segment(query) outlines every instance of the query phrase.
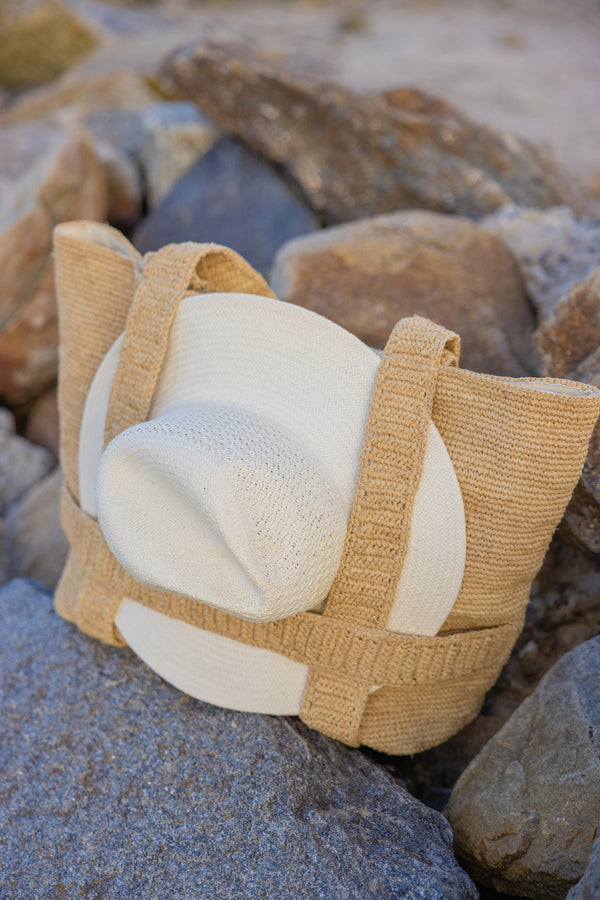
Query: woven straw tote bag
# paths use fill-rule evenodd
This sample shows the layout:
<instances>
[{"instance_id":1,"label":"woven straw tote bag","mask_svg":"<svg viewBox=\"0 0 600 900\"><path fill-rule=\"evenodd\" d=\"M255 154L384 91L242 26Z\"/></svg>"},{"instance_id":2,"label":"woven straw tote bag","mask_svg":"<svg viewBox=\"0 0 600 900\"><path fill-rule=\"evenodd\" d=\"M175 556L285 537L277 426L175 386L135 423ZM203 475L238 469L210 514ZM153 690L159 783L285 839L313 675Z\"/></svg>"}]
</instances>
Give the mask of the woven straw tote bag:
<instances>
[{"instance_id":1,"label":"woven straw tote bag","mask_svg":"<svg viewBox=\"0 0 600 900\"><path fill-rule=\"evenodd\" d=\"M110 395L104 433L105 445L147 419L174 318L182 298L218 292L274 297L264 279L233 251L214 245L172 245L142 258L123 236L107 226L81 222L63 224L55 230L55 264L60 327L59 403L63 481L61 516L71 549L55 598L56 611L84 632L113 646L126 643L114 622L124 597L199 630L303 664L308 669L299 714L304 723L351 746L365 745L394 755L418 752L444 741L475 717L509 655L522 626L530 587L580 474L600 407L600 394L595 388L562 380L512 379L469 372L458 368L458 336L419 317L401 321L393 331L379 366L370 404L355 493L339 566L323 609L306 611L275 621L251 622L196 600L136 581L112 555L97 520L81 509L79 444L86 399L96 373L115 340L124 334ZM427 429L431 419L441 435L460 485L466 531L466 555L460 592L437 635L398 634L386 626L406 555L414 502L423 467Z\"/></svg>"}]
</instances>

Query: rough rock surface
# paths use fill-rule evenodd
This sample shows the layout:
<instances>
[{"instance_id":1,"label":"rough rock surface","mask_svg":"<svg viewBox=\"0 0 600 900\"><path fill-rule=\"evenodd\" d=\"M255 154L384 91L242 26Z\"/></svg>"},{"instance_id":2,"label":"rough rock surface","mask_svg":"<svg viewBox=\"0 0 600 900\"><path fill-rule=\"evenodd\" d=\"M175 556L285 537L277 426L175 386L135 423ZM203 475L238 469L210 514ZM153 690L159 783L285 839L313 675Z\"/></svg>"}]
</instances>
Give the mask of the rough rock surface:
<instances>
[{"instance_id":1,"label":"rough rock surface","mask_svg":"<svg viewBox=\"0 0 600 900\"><path fill-rule=\"evenodd\" d=\"M59 511L60 490L62 483L62 473L58 467L54 471L32 487L27 494L9 508L5 521L5 544L9 562L9 578L21 576L36 579L51 591L56 587L66 559L68 548L68 543L61 526Z\"/></svg>"},{"instance_id":2,"label":"rough rock surface","mask_svg":"<svg viewBox=\"0 0 600 900\"><path fill-rule=\"evenodd\" d=\"M56 378L57 362L57 326L51 255L52 226L61 221L82 218L103 220L106 212L106 192L102 169L90 137L85 131L77 129L64 131L56 127L35 123L0 128L0 396L12 404L24 403L48 389Z\"/></svg>"},{"instance_id":3,"label":"rough rock surface","mask_svg":"<svg viewBox=\"0 0 600 900\"><path fill-rule=\"evenodd\" d=\"M190 240L202 242L211 241L232 247L261 272L266 273L276 252L284 242L298 235L312 231L318 227L317 219L290 185L269 165L236 141L224 137L196 163L140 225L134 234L134 244L143 252L154 250L168 243Z\"/></svg>"},{"instance_id":4,"label":"rough rock surface","mask_svg":"<svg viewBox=\"0 0 600 900\"><path fill-rule=\"evenodd\" d=\"M283 166L297 179L316 211L322 212L330 223L415 207L479 217L509 203L543 208L564 202L583 214L590 209L588 198L548 151L519 138L461 118L402 109L380 96L361 95L339 86L318 85L276 68L255 56L249 48L205 43L178 51L164 64L163 76L168 86L184 97L195 101L214 121L263 156Z\"/></svg>"},{"instance_id":5,"label":"rough rock surface","mask_svg":"<svg viewBox=\"0 0 600 900\"><path fill-rule=\"evenodd\" d=\"M140 74L126 69L112 67L109 71L85 74L79 71L69 72L50 85L31 90L22 95L11 105L0 112L0 124L14 124L33 119L40 119L64 126L82 124L96 110L140 107L156 101L156 96Z\"/></svg>"},{"instance_id":6,"label":"rough rock surface","mask_svg":"<svg viewBox=\"0 0 600 900\"><path fill-rule=\"evenodd\" d=\"M428 115L449 117L459 121L461 120L468 124L468 116L452 103L445 98L434 96L414 87L397 87L385 91L379 96L393 107L404 111Z\"/></svg>"},{"instance_id":7,"label":"rough rock surface","mask_svg":"<svg viewBox=\"0 0 600 900\"><path fill-rule=\"evenodd\" d=\"M596 268L590 275L572 287L569 293L556 303L554 310L542 323L536 333L543 363L544 374L559 377L565 377L600 386L600 268ZM597 425L593 433L583 472L565 514L561 528L566 537L579 546L596 555L600 554L600 425Z\"/></svg>"},{"instance_id":8,"label":"rough rock surface","mask_svg":"<svg viewBox=\"0 0 600 900\"><path fill-rule=\"evenodd\" d=\"M145 177L148 203L151 208L167 195L172 187L217 140L220 133L214 124L202 114L194 104L187 102L165 102L152 105L145 110L143 119L144 137L141 153L141 162Z\"/></svg>"},{"instance_id":9,"label":"rough rock surface","mask_svg":"<svg viewBox=\"0 0 600 900\"><path fill-rule=\"evenodd\" d=\"M228 712L197 702L165 684L129 652L107 647L84 637L52 612L50 597L25 581L12 581L0 593L0 619L4 639L0 667L3 727L0 731L0 779L4 790L0 811L0 894L7 900L29 896L97 896L112 898L151 896L236 898L405 897L439 900L478 897L474 885L453 859L451 829L440 815L418 803L383 771L359 753L322 737L289 719Z\"/></svg>"},{"instance_id":10,"label":"rough rock surface","mask_svg":"<svg viewBox=\"0 0 600 900\"><path fill-rule=\"evenodd\" d=\"M541 324L536 334L544 365L544 374L556 377L567 377L591 355L596 351L600 343L600 246L595 267L588 276L574 285L569 292L556 303L553 312Z\"/></svg>"},{"instance_id":11,"label":"rough rock surface","mask_svg":"<svg viewBox=\"0 0 600 900\"><path fill-rule=\"evenodd\" d=\"M480 225L503 240L515 257L521 269L529 295L534 303L541 321L552 313L558 301L567 294L574 285L592 273L600 263L600 220L579 220L567 206L558 206L543 210L508 206L481 220Z\"/></svg>"},{"instance_id":12,"label":"rough rock surface","mask_svg":"<svg viewBox=\"0 0 600 900\"><path fill-rule=\"evenodd\" d=\"M8 410L0 408L0 514L4 513L7 507L25 494L28 490L48 473L54 464L53 455L43 447L32 444L15 433L15 424L13 416Z\"/></svg>"},{"instance_id":13,"label":"rough rock surface","mask_svg":"<svg viewBox=\"0 0 600 900\"><path fill-rule=\"evenodd\" d=\"M0 584L2 584L8 579L9 563L5 545L5 529L4 524L0 518Z\"/></svg>"},{"instance_id":14,"label":"rough rock surface","mask_svg":"<svg viewBox=\"0 0 600 900\"><path fill-rule=\"evenodd\" d=\"M337 322L372 346L383 347L394 325L400 318L417 313L430 318L461 334L461 365L478 371L517 376L531 374L534 319L525 294L522 279L513 258L501 242L468 220L424 211L406 211L328 228L313 235L294 239L279 251L271 275L272 288L282 299L307 307Z\"/></svg>"},{"instance_id":15,"label":"rough rock surface","mask_svg":"<svg viewBox=\"0 0 600 900\"><path fill-rule=\"evenodd\" d=\"M72 9L57 0L45 0L24 3L20 0L3 0L0 16L0 82L12 90L19 90L51 81L70 67L95 46L97 40L92 30L77 17Z\"/></svg>"},{"instance_id":16,"label":"rough rock surface","mask_svg":"<svg viewBox=\"0 0 600 900\"><path fill-rule=\"evenodd\" d=\"M566 897L566 900L596 900L600 895L600 833L595 842L587 867L582 878L569 892Z\"/></svg>"},{"instance_id":17,"label":"rough rock surface","mask_svg":"<svg viewBox=\"0 0 600 900\"><path fill-rule=\"evenodd\" d=\"M595 638L563 657L544 678L532 696L523 703L503 728L473 761L457 782L445 812L453 827L457 854L473 877L500 890L541 900L560 899L582 876L589 858L600 818L600 638Z\"/></svg>"}]
</instances>

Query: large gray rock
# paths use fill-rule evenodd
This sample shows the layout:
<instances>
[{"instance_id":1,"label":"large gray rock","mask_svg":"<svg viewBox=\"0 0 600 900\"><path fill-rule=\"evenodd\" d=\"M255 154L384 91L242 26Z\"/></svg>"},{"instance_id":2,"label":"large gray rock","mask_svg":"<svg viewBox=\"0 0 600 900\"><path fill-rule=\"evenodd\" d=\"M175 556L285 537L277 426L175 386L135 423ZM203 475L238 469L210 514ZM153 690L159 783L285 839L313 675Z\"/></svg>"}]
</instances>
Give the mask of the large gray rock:
<instances>
[{"instance_id":1,"label":"large gray rock","mask_svg":"<svg viewBox=\"0 0 600 900\"><path fill-rule=\"evenodd\" d=\"M541 900L563 897L582 876L588 861L600 819L600 638L594 638L563 657L544 678L534 693L519 708L464 772L455 787L445 812L454 829L456 853L473 877L500 890Z\"/></svg>"},{"instance_id":2,"label":"large gray rock","mask_svg":"<svg viewBox=\"0 0 600 900\"><path fill-rule=\"evenodd\" d=\"M4 900L28 897L136 897L301 898L400 897L445 900L478 897L474 885L454 860L450 827L440 815L417 802L384 771L361 754L316 734L291 719L228 712L193 700L165 684L128 651L106 647L81 635L52 612L50 597L25 581L12 581L0 593L2 728L0 732L0 777L3 799L0 809L0 894Z\"/></svg>"},{"instance_id":3,"label":"large gray rock","mask_svg":"<svg viewBox=\"0 0 600 900\"><path fill-rule=\"evenodd\" d=\"M67 556L68 543L61 526L59 511L60 492L63 478L61 470L58 466L54 471L37 484L22 498L10 507L5 522L5 544L9 562L9 577L23 576L35 579L51 590L56 587Z\"/></svg>"},{"instance_id":4,"label":"large gray rock","mask_svg":"<svg viewBox=\"0 0 600 900\"><path fill-rule=\"evenodd\" d=\"M9 565L5 544L5 527L3 522L0 518L0 584L2 584L8 579Z\"/></svg>"},{"instance_id":5,"label":"large gray rock","mask_svg":"<svg viewBox=\"0 0 600 900\"><path fill-rule=\"evenodd\" d=\"M600 220L579 220L568 206L557 206L543 210L513 206L508 206L481 220L480 225L503 240L519 264L530 296L535 304L539 318L543 320L553 312L558 301L567 294L576 283L590 275L600 264Z\"/></svg>"},{"instance_id":6,"label":"large gray rock","mask_svg":"<svg viewBox=\"0 0 600 900\"><path fill-rule=\"evenodd\" d=\"M277 251L286 240L316 230L318 221L289 183L267 163L239 143L224 137L216 143L175 185L164 199L135 230L134 243L141 252L156 250L168 243L188 241L213 242L231 247L262 273L267 272Z\"/></svg>"},{"instance_id":7,"label":"large gray rock","mask_svg":"<svg viewBox=\"0 0 600 900\"><path fill-rule=\"evenodd\" d=\"M54 464L54 457L47 449L33 444L16 434L14 416L7 410L0 407L0 514L4 513L7 507L22 496L48 473Z\"/></svg>"},{"instance_id":8,"label":"large gray rock","mask_svg":"<svg viewBox=\"0 0 600 900\"><path fill-rule=\"evenodd\" d=\"M416 111L412 99L404 108L402 99L358 94L337 85L318 83L269 64L247 46L232 47L206 42L179 50L167 60L162 72L169 89L197 103L218 125L268 159L283 166L297 179L313 206L331 223L415 207L479 217L511 202L526 206L545 207L565 203L584 214L591 209L589 199L547 149L452 113L448 105L421 102Z\"/></svg>"}]
</instances>

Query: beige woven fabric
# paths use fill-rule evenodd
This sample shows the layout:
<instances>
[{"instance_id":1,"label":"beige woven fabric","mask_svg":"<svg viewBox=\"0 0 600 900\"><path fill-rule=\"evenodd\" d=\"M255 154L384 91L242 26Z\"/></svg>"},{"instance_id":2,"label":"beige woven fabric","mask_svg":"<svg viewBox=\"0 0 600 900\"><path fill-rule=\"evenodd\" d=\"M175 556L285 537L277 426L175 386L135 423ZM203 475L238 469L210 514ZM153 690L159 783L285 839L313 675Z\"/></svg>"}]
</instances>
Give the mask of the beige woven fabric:
<instances>
[{"instance_id":1,"label":"beige woven fabric","mask_svg":"<svg viewBox=\"0 0 600 900\"><path fill-rule=\"evenodd\" d=\"M58 396L60 424L60 457L65 478L74 497L79 499L78 476L78 436L87 392L97 368L115 339L124 329L130 303L139 277L141 256L116 229L85 222L71 222L60 225L54 231L55 277L59 310L60 372Z\"/></svg>"},{"instance_id":2,"label":"beige woven fabric","mask_svg":"<svg viewBox=\"0 0 600 900\"><path fill-rule=\"evenodd\" d=\"M72 549L56 595L56 610L85 631L109 643L122 643L112 624L121 599L125 596L198 627L283 654L312 666L303 719L330 735L392 753L414 753L447 739L478 713L486 691L496 679L521 628L529 588L580 473L600 405L598 391L558 380L541 382L498 378L466 372L453 366L458 348L453 336L422 320L402 324L392 339L380 375L363 454L356 501L343 562L324 614L304 613L279 622L252 624L179 596L154 591L133 581L110 554L96 522L79 510L76 464L79 429L85 396L100 359L123 330L141 267L134 250L98 225L96 248L59 227L56 240L57 282L61 323L61 451L66 481L63 499L63 521ZM382 625L401 568L411 506L422 463L422 423L429 409L449 452L462 489L467 524L467 563L461 592L440 636L429 638L395 635ZM151 322L155 332L148 350L122 353L122 384L135 401L123 403L120 388L111 399L109 436L146 414L173 308L187 289L250 291L227 250L199 248L181 251L180 261L153 289L151 282L163 270L156 254L143 261L145 276L132 309L132 332ZM405 402L407 419L397 418L396 403ZM407 480L399 485L395 466L399 466ZM412 434L412 447L403 440L406 432Z\"/></svg>"}]
</instances>

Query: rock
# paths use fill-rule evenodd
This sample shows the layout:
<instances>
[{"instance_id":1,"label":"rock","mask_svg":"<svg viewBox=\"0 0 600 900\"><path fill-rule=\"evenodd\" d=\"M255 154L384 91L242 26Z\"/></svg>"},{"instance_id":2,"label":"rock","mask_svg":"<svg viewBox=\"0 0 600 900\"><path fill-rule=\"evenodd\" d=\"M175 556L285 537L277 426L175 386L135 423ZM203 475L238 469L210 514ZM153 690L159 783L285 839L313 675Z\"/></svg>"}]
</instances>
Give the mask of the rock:
<instances>
[{"instance_id":1,"label":"rock","mask_svg":"<svg viewBox=\"0 0 600 900\"><path fill-rule=\"evenodd\" d=\"M3 786L0 859L4 897L87 895L91 884L96 895L110 898L147 895L149 883L156 897L282 898L351 897L477 898L477 891L453 858L451 829L438 813L419 804L383 770L357 751L328 740L291 719L237 713L201 704L164 683L128 651L104 646L81 635L52 612L51 598L26 581L12 581L0 593L0 611L3 645L0 667L3 725L0 731L0 780Z\"/></svg>"},{"instance_id":2,"label":"rock","mask_svg":"<svg viewBox=\"0 0 600 900\"><path fill-rule=\"evenodd\" d=\"M86 120L86 126L95 138L112 145L125 154L140 163L145 133L144 117L145 105L122 108L113 106L94 110Z\"/></svg>"},{"instance_id":3,"label":"rock","mask_svg":"<svg viewBox=\"0 0 600 900\"><path fill-rule=\"evenodd\" d=\"M0 584L2 584L8 579L9 563L5 543L5 527L3 522L0 518Z\"/></svg>"},{"instance_id":4,"label":"rock","mask_svg":"<svg viewBox=\"0 0 600 900\"><path fill-rule=\"evenodd\" d=\"M291 241L278 252L271 275L273 289L281 299L305 306L337 322L371 346L383 347L394 325L401 318L418 312L461 334L461 365L479 371L521 376L532 372L532 340L534 321L516 263L501 242L466 219L422 211L406 211L336 226Z\"/></svg>"},{"instance_id":5,"label":"rock","mask_svg":"<svg viewBox=\"0 0 600 900\"><path fill-rule=\"evenodd\" d=\"M596 266L588 276L574 285L569 292L556 303L553 311L541 324L536 334L542 357L544 374L556 377L567 377L595 351L600 344L600 266L600 254L596 259Z\"/></svg>"},{"instance_id":6,"label":"rock","mask_svg":"<svg viewBox=\"0 0 600 900\"><path fill-rule=\"evenodd\" d=\"M468 123L468 117L457 107L446 99L435 96L413 87L400 87L384 91L380 96L393 107L408 112L441 117L448 117Z\"/></svg>"},{"instance_id":7,"label":"rock","mask_svg":"<svg viewBox=\"0 0 600 900\"><path fill-rule=\"evenodd\" d=\"M566 900L596 900L600 895L600 833L593 845L591 856L582 879L567 893Z\"/></svg>"},{"instance_id":8,"label":"rock","mask_svg":"<svg viewBox=\"0 0 600 900\"><path fill-rule=\"evenodd\" d=\"M52 229L56 223L70 219L104 219L106 212L106 189L101 166L89 135L80 129L66 131L44 124L31 123L0 128L0 397L12 405L22 404L40 395L55 382L57 369L57 325L51 254Z\"/></svg>"},{"instance_id":9,"label":"rock","mask_svg":"<svg viewBox=\"0 0 600 900\"><path fill-rule=\"evenodd\" d=\"M99 138L95 143L96 151L103 169L107 195L107 219L110 223L123 230L130 230L141 218L144 200L141 173L135 162L121 148Z\"/></svg>"},{"instance_id":10,"label":"rock","mask_svg":"<svg viewBox=\"0 0 600 900\"><path fill-rule=\"evenodd\" d=\"M467 119L402 109L380 96L361 95L344 88L301 79L260 59L248 48L205 43L174 52L162 69L167 88L196 103L222 128L295 176L311 203L331 223L415 207L479 217L511 202L525 206L546 207L565 202L583 215L591 209L591 200L547 150L517 137Z\"/></svg>"},{"instance_id":11,"label":"rock","mask_svg":"<svg viewBox=\"0 0 600 900\"><path fill-rule=\"evenodd\" d=\"M78 71L67 73L54 83L29 91L7 108L0 111L0 125L14 124L35 119L47 121L65 127L81 124L95 111L108 109L137 108L156 101L156 96L140 74L129 70L112 68L109 72L84 74Z\"/></svg>"},{"instance_id":12,"label":"rock","mask_svg":"<svg viewBox=\"0 0 600 900\"><path fill-rule=\"evenodd\" d=\"M147 204L152 207L169 192L171 188L214 143L218 134L216 127L191 103L161 102L134 108L106 108L92 113L87 120L87 125L97 141L101 157L108 168L106 172L109 189L109 207L115 211L108 216L112 222L131 227L139 217L141 207L142 181L145 188ZM125 171L122 160L127 160L130 172ZM134 178L138 186L134 190ZM136 215L130 215L135 208Z\"/></svg>"},{"instance_id":13,"label":"rock","mask_svg":"<svg viewBox=\"0 0 600 900\"><path fill-rule=\"evenodd\" d=\"M186 102L165 102L155 104L144 111L144 138L141 150L141 161L147 186L148 202L151 208L166 196L174 185L192 166L201 157L213 146L219 136L216 126L200 112L194 104Z\"/></svg>"},{"instance_id":14,"label":"rock","mask_svg":"<svg viewBox=\"0 0 600 900\"><path fill-rule=\"evenodd\" d=\"M597 424L592 435L587 456L580 479L575 489L560 526L561 533L572 543L597 557L600 555L600 426ZM600 350L588 357L583 365L569 374L577 379L600 386Z\"/></svg>"},{"instance_id":15,"label":"rock","mask_svg":"<svg viewBox=\"0 0 600 900\"><path fill-rule=\"evenodd\" d=\"M21 497L47 474L54 463L52 454L45 448L32 444L15 433L15 419L8 410L0 408L0 515L4 512L8 506Z\"/></svg>"},{"instance_id":16,"label":"rock","mask_svg":"<svg viewBox=\"0 0 600 900\"><path fill-rule=\"evenodd\" d=\"M445 812L454 829L456 853L473 877L500 890L542 900L561 898L582 875L590 855L600 816L600 638L594 638L563 657L544 678L532 696L525 701L502 729L473 761L457 782Z\"/></svg>"},{"instance_id":17,"label":"rock","mask_svg":"<svg viewBox=\"0 0 600 900\"><path fill-rule=\"evenodd\" d=\"M542 357L544 374L556 377L565 377L600 386L600 267L586 278L576 284L567 295L557 302L553 311L542 323L535 333ZM561 524L561 531L570 541L595 555L600 555L600 425L597 425L592 435L588 453L582 474Z\"/></svg>"},{"instance_id":18,"label":"rock","mask_svg":"<svg viewBox=\"0 0 600 900\"><path fill-rule=\"evenodd\" d=\"M51 591L55 589L65 563L68 550L68 543L61 526L59 510L60 489L63 481L61 469L57 468L33 487L28 493L9 508L5 521L5 546L9 561L9 577L14 578L20 576L36 579Z\"/></svg>"},{"instance_id":19,"label":"rock","mask_svg":"<svg viewBox=\"0 0 600 900\"><path fill-rule=\"evenodd\" d=\"M51 81L68 69L95 46L97 39L92 30L67 6L57 0L24 3L14 0L4 1L0 16L0 81L11 90L20 90Z\"/></svg>"},{"instance_id":20,"label":"rock","mask_svg":"<svg viewBox=\"0 0 600 900\"><path fill-rule=\"evenodd\" d=\"M59 430L57 396L57 390L54 388L37 399L29 412L24 435L29 442L43 446L58 458L59 444Z\"/></svg>"},{"instance_id":21,"label":"rock","mask_svg":"<svg viewBox=\"0 0 600 900\"><path fill-rule=\"evenodd\" d=\"M168 193L170 189L214 143L218 135L217 128L190 103L172 102L160 102L151 105L125 109L109 108L97 111L88 118L87 125L98 140L112 144L120 153L127 154L136 164L142 173L149 205L153 206Z\"/></svg>"},{"instance_id":22,"label":"rock","mask_svg":"<svg viewBox=\"0 0 600 900\"><path fill-rule=\"evenodd\" d=\"M545 210L527 209L516 206L508 206L481 220L480 225L503 240L518 261L530 296L534 303L540 320L547 318L553 311L558 301L569 292L574 285L592 273L600 264L600 221L578 219L567 206L557 206Z\"/></svg>"},{"instance_id":23,"label":"rock","mask_svg":"<svg viewBox=\"0 0 600 900\"><path fill-rule=\"evenodd\" d=\"M232 247L248 260L250 264L263 273L267 271L277 250L286 240L319 227L316 218L281 176L242 145L230 139L222 139L203 157L199 160L140 225L134 235L134 244L143 252L157 249L167 243L185 241L211 241Z\"/></svg>"}]
</instances>

